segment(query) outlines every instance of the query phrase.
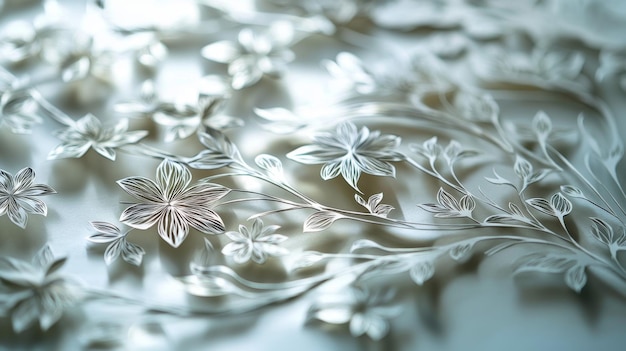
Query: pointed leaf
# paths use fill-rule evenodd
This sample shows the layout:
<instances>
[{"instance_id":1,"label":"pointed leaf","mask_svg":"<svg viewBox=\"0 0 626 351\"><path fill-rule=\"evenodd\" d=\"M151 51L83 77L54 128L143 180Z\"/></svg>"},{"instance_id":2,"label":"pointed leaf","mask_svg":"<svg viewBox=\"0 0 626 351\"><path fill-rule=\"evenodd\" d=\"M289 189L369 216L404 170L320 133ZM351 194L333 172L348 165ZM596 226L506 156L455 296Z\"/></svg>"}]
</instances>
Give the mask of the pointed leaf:
<instances>
[{"instance_id":1,"label":"pointed leaf","mask_svg":"<svg viewBox=\"0 0 626 351\"><path fill-rule=\"evenodd\" d=\"M565 276L565 281L568 287L575 291L575 292L579 293L586 284L587 278L585 271L585 266L577 264L566 271Z\"/></svg>"},{"instance_id":2,"label":"pointed leaf","mask_svg":"<svg viewBox=\"0 0 626 351\"><path fill-rule=\"evenodd\" d=\"M422 261L424 262L419 262L412 267L409 272L411 278L417 285L422 285L433 276L435 271L433 263L429 261Z\"/></svg>"},{"instance_id":3,"label":"pointed leaf","mask_svg":"<svg viewBox=\"0 0 626 351\"><path fill-rule=\"evenodd\" d=\"M303 232L314 232L321 231L328 228L338 219L342 218L342 216L336 213L328 211L317 211L311 215L305 220Z\"/></svg>"}]
</instances>

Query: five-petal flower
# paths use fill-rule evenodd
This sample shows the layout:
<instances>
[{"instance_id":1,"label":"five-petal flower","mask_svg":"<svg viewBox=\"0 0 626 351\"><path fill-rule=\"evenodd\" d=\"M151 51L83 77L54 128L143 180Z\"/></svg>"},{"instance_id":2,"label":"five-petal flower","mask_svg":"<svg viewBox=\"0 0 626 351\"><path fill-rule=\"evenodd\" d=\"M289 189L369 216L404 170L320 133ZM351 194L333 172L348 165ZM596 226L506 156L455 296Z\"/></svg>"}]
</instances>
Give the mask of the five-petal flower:
<instances>
[{"instance_id":1,"label":"five-petal flower","mask_svg":"<svg viewBox=\"0 0 626 351\"><path fill-rule=\"evenodd\" d=\"M48 159L73 158L81 158L91 147L103 156L111 160L115 160L116 156L115 148L125 145L135 143L147 135L148 131L132 131L128 132L128 119L122 119L112 128L104 128L99 120L93 114L88 114L66 129L56 133L57 137L63 141L48 154Z\"/></svg>"},{"instance_id":2,"label":"five-petal flower","mask_svg":"<svg viewBox=\"0 0 626 351\"><path fill-rule=\"evenodd\" d=\"M230 189L217 184L201 182L189 187L192 178L191 173L183 164L166 159L158 166L156 174L156 182L143 177L128 177L117 182L127 193L145 202L134 204L124 210L120 218L121 222L137 229L147 229L158 223L158 233L167 243L174 247L178 247L187 237L190 226L204 233L222 233L225 229L223 222L217 213L212 208L217 201L229 193Z\"/></svg>"},{"instance_id":3,"label":"five-petal flower","mask_svg":"<svg viewBox=\"0 0 626 351\"><path fill-rule=\"evenodd\" d=\"M276 225L264 226L263 221L257 218L250 229L243 225L239 225L239 231L226 232L226 234L232 241L223 248L222 253L228 256L233 256L235 263L246 263L251 259L255 262L261 264L265 262L268 256L280 256L288 254L288 250L277 245L286 240L286 236L278 234L274 234L280 227Z\"/></svg>"},{"instance_id":4,"label":"five-petal flower","mask_svg":"<svg viewBox=\"0 0 626 351\"><path fill-rule=\"evenodd\" d=\"M238 90L256 84L264 75L279 76L285 65L294 59L294 54L288 47L293 41L293 26L284 22L279 22L270 26L267 32L261 33L256 33L250 28L245 28L240 31L237 43L229 41L219 41L206 46L202 50L202 55L212 61L228 64L228 72L232 77L231 88Z\"/></svg>"},{"instance_id":5,"label":"five-petal flower","mask_svg":"<svg viewBox=\"0 0 626 351\"><path fill-rule=\"evenodd\" d=\"M34 257L31 263L8 257L0 257L0 315L10 315L13 328L15 332L22 332L38 321L42 330L47 330L59 320L65 309L75 303L78 298L78 285L58 274L58 270L66 261L65 257L55 259L49 246L45 245Z\"/></svg>"},{"instance_id":6,"label":"five-petal flower","mask_svg":"<svg viewBox=\"0 0 626 351\"><path fill-rule=\"evenodd\" d=\"M334 133L327 132L319 133L314 136L315 144L303 146L289 153L287 157L305 164L324 164L321 170L321 177L325 180L334 178L341 174L348 184L359 191L357 184L362 172L378 176L390 176L395 177L395 167L388 162L395 161L400 161L404 159L404 155L396 150L401 142L400 137L392 135L381 135L380 131L371 131L366 127L362 127L360 132L353 123L347 122L340 125Z\"/></svg>"},{"instance_id":7,"label":"five-petal flower","mask_svg":"<svg viewBox=\"0 0 626 351\"><path fill-rule=\"evenodd\" d=\"M47 207L45 203L34 197L57 193L50 186L43 184L33 184L35 173L31 168L25 168L17 172L14 178L10 173L0 169L0 217L6 213L11 221L22 228L25 228L28 219L27 212L47 216Z\"/></svg>"}]
</instances>

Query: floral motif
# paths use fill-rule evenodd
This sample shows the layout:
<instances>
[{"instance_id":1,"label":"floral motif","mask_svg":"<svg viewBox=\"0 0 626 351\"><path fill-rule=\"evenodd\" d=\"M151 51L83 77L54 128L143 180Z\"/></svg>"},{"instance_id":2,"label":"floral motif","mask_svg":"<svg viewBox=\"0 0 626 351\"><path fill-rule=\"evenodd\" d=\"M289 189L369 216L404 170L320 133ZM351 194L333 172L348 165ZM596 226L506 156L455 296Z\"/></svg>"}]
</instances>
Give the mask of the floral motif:
<instances>
[{"instance_id":1,"label":"floral motif","mask_svg":"<svg viewBox=\"0 0 626 351\"><path fill-rule=\"evenodd\" d=\"M0 314L10 314L13 328L18 333L27 329L37 322L43 331L47 330L59 320L66 309L76 303L79 297L78 284L60 275L58 271L66 261L65 257L55 258L49 246L45 245L34 257L31 263L8 257L0 257L0 294L2 303L0 303Z\"/></svg>"},{"instance_id":2,"label":"floral motif","mask_svg":"<svg viewBox=\"0 0 626 351\"><path fill-rule=\"evenodd\" d=\"M220 216L212 208L215 203L230 192L228 188L215 184L201 182L189 187L191 180L191 173L184 165L166 159L158 166L156 174L156 182L143 177L128 177L117 182L127 193L145 202L135 204L125 209L120 217L120 221L132 227L139 229L147 229L158 223L158 234L169 244L174 247L180 246L187 236L190 226L204 233L222 233L225 228Z\"/></svg>"},{"instance_id":3,"label":"floral motif","mask_svg":"<svg viewBox=\"0 0 626 351\"><path fill-rule=\"evenodd\" d=\"M286 64L294 59L294 53L288 48L293 40L293 28L290 24L283 22L278 22L269 27L267 33L257 33L250 28L243 29L239 34L237 43L229 41L218 41L202 48L202 55L206 58L216 62L228 64L228 72L232 79L231 86L237 90L256 84L264 75L279 76Z\"/></svg>"},{"instance_id":4,"label":"floral motif","mask_svg":"<svg viewBox=\"0 0 626 351\"><path fill-rule=\"evenodd\" d=\"M268 256L280 256L288 254L288 250L277 245L288 239L283 235L274 233L281 227L276 225L265 226L262 220L257 218L250 229L243 225L239 225L239 232L231 231L225 233L232 241L223 248L222 253L227 256L232 256L235 262L240 264L245 263L251 260L259 264L263 264L267 260Z\"/></svg>"},{"instance_id":5,"label":"floral motif","mask_svg":"<svg viewBox=\"0 0 626 351\"><path fill-rule=\"evenodd\" d=\"M399 306L388 306L396 293L389 289L372 292L364 288L355 287L346 294L340 295L330 295L324 296L311 307L308 314L308 320L316 319L329 324L349 324L350 333L355 337L361 336L367 334L372 340L379 340L386 336L390 328L388 320L398 315L400 312Z\"/></svg>"},{"instance_id":6,"label":"floral motif","mask_svg":"<svg viewBox=\"0 0 626 351\"><path fill-rule=\"evenodd\" d=\"M398 136L390 135L381 135L380 131L371 131L366 127L362 127L360 132L352 122L346 122L338 127L335 133L326 132L315 135L314 140L315 144L303 146L289 153L287 157L305 164L324 164L321 171L321 177L325 180L334 178L341 174L348 184L359 191L357 184L362 172L378 176L390 176L395 177L395 167L388 162L404 160L404 155L396 150L402 140Z\"/></svg>"},{"instance_id":7,"label":"floral motif","mask_svg":"<svg viewBox=\"0 0 626 351\"><path fill-rule=\"evenodd\" d=\"M108 244L108 245L104 253L104 259L106 264L109 265L121 255L123 260L133 265L138 266L141 264L145 252L143 248L138 245L127 241L128 232L123 232L115 225L105 222L94 221L90 223L97 232L88 237L88 241L95 243Z\"/></svg>"},{"instance_id":8,"label":"floral motif","mask_svg":"<svg viewBox=\"0 0 626 351\"><path fill-rule=\"evenodd\" d=\"M73 158L80 158L91 148L108 159L115 160L116 154L114 149L122 146L135 143L147 135L148 131L132 131L128 132L128 119L122 119L112 128L104 128L98 118L91 114L87 114L73 125L64 130L60 131L56 133L57 137L62 140L62 143L53 149L48 155L48 159Z\"/></svg>"},{"instance_id":9,"label":"floral motif","mask_svg":"<svg viewBox=\"0 0 626 351\"><path fill-rule=\"evenodd\" d=\"M30 168L24 168L14 176L4 170L0 170L0 216L6 213L11 221L22 228L26 227L28 217L26 213L32 213L47 216L47 207L45 203L34 197L57 193L54 189L47 185L43 184L33 184L35 176L35 172Z\"/></svg>"}]
</instances>

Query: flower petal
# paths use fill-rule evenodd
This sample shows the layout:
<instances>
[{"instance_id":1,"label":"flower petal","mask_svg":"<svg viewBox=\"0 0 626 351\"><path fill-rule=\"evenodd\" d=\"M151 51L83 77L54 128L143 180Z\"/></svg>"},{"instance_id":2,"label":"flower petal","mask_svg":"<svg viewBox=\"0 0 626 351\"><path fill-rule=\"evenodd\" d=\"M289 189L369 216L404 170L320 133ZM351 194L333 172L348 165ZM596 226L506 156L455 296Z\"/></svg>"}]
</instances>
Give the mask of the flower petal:
<instances>
[{"instance_id":1,"label":"flower petal","mask_svg":"<svg viewBox=\"0 0 626 351\"><path fill-rule=\"evenodd\" d=\"M12 175L7 172L3 170L0 170L0 192L8 193L9 191L13 190L13 179Z\"/></svg>"},{"instance_id":2,"label":"flower petal","mask_svg":"<svg viewBox=\"0 0 626 351\"><path fill-rule=\"evenodd\" d=\"M341 173L346 182L356 190L359 191L357 184L361 174L361 171L358 165L351 159L342 160L341 167Z\"/></svg>"},{"instance_id":3,"label":"flower petal","mask_svg":"<svg viewBox=\"0 0 626 351\"><path fill-rule=\"evenodd\" d=\"M39 196L52 194L56 194L58 192L51 187L47 185L43 184L35 184L28 188L29 189L24 189L20 194L20 195L25 196Z\"/></svg>"},{"instance_id":4,"label":"flower petal","mask_svg":"<svg viewBox=\"0 0 626 351\"><path fill-rule=\"evenodd\" d=\"M221 63L229 63L233 61L242 54L238 44L228 41L219 41L214 43L213 43L206 46L201 49L201 55L205 58L209 60Z\"/></svg>"},{"instance_id":5,"label":"flower petal","mask_svg":"<svg viewBox=\"0 0 626 351\"><path fill-rule=\"evenodd\" d=\"M16 197L16 203L27 212L41 215L46 216L47 214L47 208L46 204L42 201L31 197Z\"/></svg>"},{"instance_id":6,"label":"flower petal","mask_svg":"<svg viewBox=\"0 0 626 351\"><path fill-rule=\"evenodd\" d=\"M330 162L332 163L328 163L323 166L320 172L321 177L323 180L327 180L332 179L338 176L341 172L341 163L339 162Z\"/></svg>"},{"instance_id":7,"label":"flower petal","mask_svg":"<svg viewBox=\"0 0 626 351\"><path fill-rule=\"evenodd\" d=\"M125 209L121 215L119 221L125 224L138 229L147 229L154 225L163 215L165 209L165 205L151 204L134 204Z\"/></svg>"},{"instance_id":8,"label":"flower petal","mask_svg":"<svg viewBox=\"0 0 626 351\"><path fill-rule=\"evenodd\" d=\"M46 159L51 160L65 158L79 158L83 156L89 149L92 143L88 141L81 141L81 143L63 143L54 148L48 155Z\"/></svg>"},{"instance_id":9,"label":"flower petal","mask_svg":"<svg viewBox=\"0 0 626 351\"><path fill-rule=\"evenodd\" d=\"M142 177L128 177L117 181L117 184L125 191L136 198L154 203L160 203L164 202L163 195L161 190L156 183L149 179Z\"/></svg>"},{"instance_id":10,"label":"flower petal","mask_svg":"<svg viewBox=\"0 0 626 351\"><path fill-rule=\"evenodd\" d=\"M169 245L175 248L181 245L187 236L189 231L189 225L183 216L175 209L171 208L167 208L161 217L158 224L158 233L164 241L165 240Z\"/></svg>"},{"instance_id":11,"label":"flower petal","mask_svg":"<svg viewBox=\"0 0 626 351\"><path fill-rule=\"evenodd\" d=\"M22 169L17 173L13 179L13 189L16 194L18 194L25 190L29 188L33 185L33 181L35 177L35 173L32 168L28 167Z\"/></svg>"},{"instance_id":12,"label":"flower petal","mask_svg":"<svg viewBox=\"0 0 626 351\"><path fill-rule=\"evenodd\" d=\"M357 156L356 161L361 170L366 173L377 176L390 176L395 177L395 167L389 163L374 158Z\"/></svg>"},{"instance_id":13,"label":"flower petal","mask_svg":"<svg viewBox=\"0 0 626 351\"><path fill-rule=\"evenodd\" d=\"M28 217L26 211L16 203L15 199L10 198L8 202L7 210L7 214L10 220L15 224L22 228L26 227Z\"/></svg>"},{"instance_id":14,"label":"flower petal","mask_svg":"<svg viewBox=\"0 0 626 351\"><path fill-rule=\"evenodd\" d=\"M39 303L37 299L33 296L21 301L17 303L13 310L11 319L12 323L13 329L16 333L22 332L28 328L36 322L39 316L40 312Z\"/></svg>"},{"instance_id":15,"label":"flower petal","mask_svg":"<svg viewBox=\"0 0 626 351\"><path fill-rule=\"evenodd\" d=\"M184 219L189 225L203 233L207 233L214 234L223 233L225 229L224 223L218 214L212 210L200 208L184 208Z\"/></svg>"},{"instance_id":16,"label":"flower petal","mask_svg":"<svg viewBox=\"0 0 626 351\"><path fill-rule=\"evenodd\" d=\"M161 190L162 190L166 200L172 200L184 191L191 181L191 172L183 165L177 162L172 161L165 158L157 168L157 180L156 182Z\"/></svg>"}]
</instances>

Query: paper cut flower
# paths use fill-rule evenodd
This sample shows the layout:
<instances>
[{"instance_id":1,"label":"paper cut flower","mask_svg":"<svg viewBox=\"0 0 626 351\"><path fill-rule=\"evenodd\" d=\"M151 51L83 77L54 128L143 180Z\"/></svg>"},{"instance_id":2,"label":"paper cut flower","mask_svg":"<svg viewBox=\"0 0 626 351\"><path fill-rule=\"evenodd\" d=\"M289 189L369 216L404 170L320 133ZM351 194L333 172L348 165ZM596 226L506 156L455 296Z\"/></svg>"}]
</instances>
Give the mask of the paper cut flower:
<instances>
[{"instance_id":1,"label":"paper cut flower","mask_svg":"<svg viewBox=\"0 0 626 351\"><path fill-rule=\"evenodd\" d=\"M0 216L7 214L11 221L22 228L26 227L28 217L26 213L32 213L39 214L47 216L47 207L45 203L34 197L57 193L54 189L47 185L43 184L33 184L35 173L31 168L24 168L17 173L14 177L9 173L0 169Z\"/></svg>"},{"instance_id":2,"label":"paper cut flower","mask_svg":"<svg viewBox=\"0 0 626 351\"><path fill-rule=\"evenodd\" d=\"M80 158L91 148L108 159L115 160L116 156L115 148L130 144L134 144L147 135L148 131L132 131L128 132L128 119L122 119L112 128L104 128L98 118L91 114L88 114L66 129L56 133L57 137L63 142L53 149L48 155L48 159L73 158Z\"/></svg>"},{"instance_id":3,"label":"paper cut flower","mask_svg":"<svg viewBox=\"0 0 626 351\"><path fill-rule=\"evenodd\" d=\"M201 182L191 186L191 172L183 165L166 159L158 166L156 174L156 182L143 177L128 177L117 182L127 193L145 202L134 204L124 210L120 218L121 222L137 229L147 229L158 223L158 234L169 244L173 247L179 247L188 235L190 226L204 233L218 234L226 229L219 215L211 209L215 203L230 192L228 188L215 184Z\"/></svg>"},{"instance_id":4,"label":"paper cut flower","mask_svg":"<svg viewBox=\"0 0 626 351\"><path fill-rule=\"evenodd\" d=\"M232 241L223 248L222 253L227 256L233 256L235 263L246 263L251 259L255 262L261 264L265 262L268 256L280 256L288 254L288 250L277 245L286 240L286 236L274 233L281 227L274 225L265 227L263 221L257 218L250 229L243 225L239 225L239 231L226 232L226 234Z\"/></svg>"},{"instance_id":5,"label":"paper cut flower","mask_svg":"<svg viewBox=\"0 0 626 351\"><path fill-rule=\"evenodd\" d=\"M352 122L346 122L338 127L335 133L327 132L319 133L313 137L315 144L303 146L289 153L287 157L304 164L324 164L321 170L321 177L325 180L334 178L341 174L348 184L359 191L357 184L362 172L378 176L390 176L395 177L395 167L388 162L401 161L405 156L396 150L401 141L400 137L392 135L381 135L380 131L371 131L366 127L362 127L360 132Z\"/></svg>"}]
</instances>

